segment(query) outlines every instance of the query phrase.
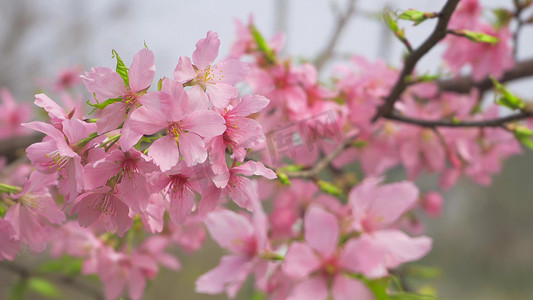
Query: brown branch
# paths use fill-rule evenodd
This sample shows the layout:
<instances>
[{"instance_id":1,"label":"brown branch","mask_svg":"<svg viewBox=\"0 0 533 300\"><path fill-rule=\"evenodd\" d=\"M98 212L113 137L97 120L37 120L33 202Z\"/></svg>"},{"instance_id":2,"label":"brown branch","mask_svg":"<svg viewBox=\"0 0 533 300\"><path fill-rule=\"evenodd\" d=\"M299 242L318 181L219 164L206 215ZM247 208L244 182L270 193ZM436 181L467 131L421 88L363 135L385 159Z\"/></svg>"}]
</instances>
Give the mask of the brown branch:
<instances>
[{"instance_id":1,"label":"brown branch","mask_svg":"<svg viewBox=\"0 0 533 300\"><path fill-rule=\"evenodd\" d=\"M61 276L49 276L57 281L79 292L87 295L95 299L99 300L103 300L105 298L100 291L93 287L81 281L77 280L73 277L60 275ZM14 263L12 262L4 261L0 263L0 267L11 272L17 273L20 277L24 278L37 277L35 276L42 277L44 276L41 274L37 274L33 272L28 268L19 264Z\"/></svg>"},{"instance_id":2,"label":"brown branch","mask_svg":"<svg viewBox=\"0 0 533 300\"><path fill-rule=\"evenodd\" d=\"M494 87L490 77L486 77L485 79L476 82L469 76L463 76L456 79L440 80L437 83L441 91L447 91L461 93L470 93L472 88L477 88L480 92L484 92ZM499 82L503 83L527 77L533 76L533 58L516 63L514 68L505 72L499 80Z\"/></svg>"},{"instance_id":3,"label":"brown branch","mask_svg":"<svg viewBox=\"0 0 533 300\"><path fill-rule=\"evenodd\" d=\"M390 115L393 109L395 103L408 86L407 79L412 73L418 61L436 45L440 41L446 36L448 23L459 1L460 0L448 0L439 14L439 20L433 32L422 45L408 55L405 61L403 69L390 93L385 100L385 102L378 110L372 121L376 121L380 117Z\"/></svg>"},{"instance_id":4,"label":"brown branch","mask_svg":"<svg viewBox=\"0 0 533 300\"><path fill-rule=\"evenodd\" d=\"M507 116L499 118L485 120L465 121L458 121L456 122L444 120L428 120L418 119L400 115L394 114L383 116L383 118L413 125L432 128L439 127L453 127L457 128L474 127L500 127L505 124L511 122L519 121L533 116L533 112L520 112Z\"/></svg>"},{"instance_id":5,"label":"brown branch","mask_svg":"<svg viewBox=\"0 0 533 300\"><path fill-rule=\"evenodd\" d=\"M329 166L331 162L341 154L346 148L350 146L357 134L348 137L331 152L316 163L311 169L307 170L291 172L283 172L290 178L314 178L324 169Z\"/></svg>"},{"instance_id":6,"label":"brown branch","mask_svg":"<svg viewBox=\"0 0 533 300\"><path fill-rule=\"evenodd\" d=\"M340 13L339 17L338 17L336 26L334 31L327 45L317 59L315 65L317 70L321 70L325 64L332 56L336 46L339 41L341 35L353 14L355 13L355 6L356 0L349 0L345 13Z\"/></svg>"}]
</instances>

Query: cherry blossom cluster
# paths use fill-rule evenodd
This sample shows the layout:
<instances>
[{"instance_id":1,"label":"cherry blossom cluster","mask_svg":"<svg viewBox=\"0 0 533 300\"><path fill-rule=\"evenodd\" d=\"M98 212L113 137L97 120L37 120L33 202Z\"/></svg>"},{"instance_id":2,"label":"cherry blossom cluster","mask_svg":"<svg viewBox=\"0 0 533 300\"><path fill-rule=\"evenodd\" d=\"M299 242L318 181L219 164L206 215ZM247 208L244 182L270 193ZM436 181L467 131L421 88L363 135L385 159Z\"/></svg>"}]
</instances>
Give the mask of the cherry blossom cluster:
<instances>
[{"instance_id":1,"label":"cherry blossom cluster","mask_svg":"<svg viewBox=\"0 0 533 300\"><path fill-rule=\"evenodd\" d=\"M327 299L378 299L376 295L404 292L376 282L391 280L400 265L422 259L432 248L432 239L424 235L418 215L439 216L444 202L439 191L420 191L412 181L427 173L438 173L440 190L451 189L462 175L482 185L489 185L505 159L522 152L519 140L533 135L524 125L483 126L484 122L499 119L501 103L526 115L531 112L497 81L515 64L508 20L496 26L482 20L478 0L462 0L449 20L449 34L440 42L447 47L443 57L450 78L459 78L467 66L475 83L492 76L496 86L506 97L491 106L483 105L484 93L476 88L464 93L446 90L436 78L415 72L405 79L402 70L357 56L332 68L332 75L324 80L313 63L299 63L280 54L285 39L281 33L267 42L250 19L247 25L237 21L237 37L228 56L218 60L220 43L217 33L211 31L197 42L192 58L180 56L173 74L155 82L155 55L147 46L136 53L129 68L115 50L116 68L96 67L80 74L80 69L63 69L55 82L42 81L61 97L61 105L44 94L36 94L34 103L47 115L47 121L31 121L31 108L17 103L6 89L1 91L0 139L41 133L40 140L25 149L30 163L0 161L0 180L0 260L12 260L24 249L42 253L49 244L52 257L70 256L82 260L82 274L96 274L101 279L106 299L117 299L127 292L131 299L142 299L147 281L155 279L160 267L181 270L180 262L172 253L174 246L191 253L201 248L208 233L227 253L214 268L201 275L196 282L197 293L224 294L234 299L250 275L259 294L270 300ZM401 83L407 86L393 104L393 114L382 114L388 97ZM400 165L409 181L386 183L386 172ZM487 43L472 41L472 37L491 40ZM89 95L89 111L82 100ZM361 174L354 174L355 166L360 166Z\"/></svg>"}]
</instances>

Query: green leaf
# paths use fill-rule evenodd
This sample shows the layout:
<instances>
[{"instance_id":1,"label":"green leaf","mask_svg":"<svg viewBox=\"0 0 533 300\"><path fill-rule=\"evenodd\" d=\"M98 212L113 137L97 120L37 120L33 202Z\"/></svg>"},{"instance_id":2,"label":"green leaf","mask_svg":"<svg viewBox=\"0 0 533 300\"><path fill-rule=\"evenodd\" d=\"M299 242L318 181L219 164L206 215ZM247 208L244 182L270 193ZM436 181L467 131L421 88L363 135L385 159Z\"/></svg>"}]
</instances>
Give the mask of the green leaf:
<instances>
[{"instance_id":1,"label":"green leaf","mask_svg":"<svg viewBox=\"0 0 533 300\"><path fill-rule=\"evenodd\" d=\"M503 8L497 8L492 11L496 19L494 25L495 29L499 29L508 25L510 21L511 20L512 20L514 16L513 12L507 9Z\"/></svg>"},{"instance_id":2,"label":"green leaf","mask_svg":"<svg viewBox=\"0 0 533 300\"><path fill-rule=\"evenodd\" d=\"M303 169L303 165L288 165L281 168L280 169L281 171L286 172L297 172L302 170Z\"/></svg>"},{"instance_id":3,"label":"green leaf","mask_svg":"<svg viewBox=\"0 0 533 300\"><path fill-rule=\"evenodd\" d=\"M28 288L42 296L44 296L48 298L57 298L60 294L60 293L58 289L53 283L44 279L33 277L28 280Z\"/></svg>"},{"instance_id":4,"label":"green leaf","mask_svg":"<svg viewBox=\"0 0 533 300\"><path fill-rule=\"evenodd\" d=\"M28 285L28 281L24 278L22 278L12 287L10 295L9 300L22 300L24 295L27 291Z\"/></svg>"},{"instance_id":5,"label":"green leaf","mask_svg":"<svg viewBox=\"0 0 533 300\"><path fill-rule=\"evenodd\" d=\"M330 194L334 196L341 197L343 194L342 190L333 184L332 183L321 180L318 180L317 183L318 187L324 192Z\"/></svg>"},{"instance_id":6,"label":"green leaf","mask_svg":"<svg viewBox=\"0 0 533 300\"><path fill-rule=\"evenodd\" d=\"M388 294L387 293L387 289L389 282L390 278L384 277L386 278L382 278L374 280L364 280L367 285L374 295L375 296L375 300L388 300L390 299Z\"/></svg>"},{"instance_id":7,"label":"green leaf","mask_svg":"<svg viewBox=\"0 0 533 300\"><path fill-rule=\"evenodd\" d=\"M456 32L466 37L470 40L477 43L489 43L493 45L497 43L498 43L499 39L496 37L483 33L470 31L468 30L460 30Z\"/></svg>"},{"instance_id":8,"label":"green leaf","mask_svg":"<svg viewBox=\"0 0 533 300\"><path fill-rule=\"evenodd\" d=\"M520 98L516 96L511 92L503 85L491 76L491 79L494 85L495 89L496 92L501 95L500 97L495 100L496 105L497 104L514 110L519 109L523 109L525 108L525 104Z\"/></svg>"},{"instance_id":9,"label":"green leaf","mask_svg":"<svg viewBox=\"0 0 533 300\"><path fill-rule=\"evenodd\" d=\"M252 300L265 300L267 299L265 294L262 293L258 291L255 291L251 298L249 299Z\"/></svg>"},{"instance_id":10,"label":"green leaf","mask_svg":"<svg viewBox=\"0 0 533 300\"><path fill-rule=\"evenodd\" d=\"M437 17L439 15L435 13L430 13L418 11L416 10L410 9L397 16L401 19L402 19L415 22L414 24L415 26L423 22L428 19Z\"/></svg>"},{"instance_id":11,"label":"green leaf","mask_svg":"<svg viewBox=\"0 0 533 300\"><path fill-rule=\"evenodd\" d=\"M55 260L49 260L42 263L38 268L39 272L44 273L55 273L53 272L61 273L68 276L72 276L80 274L83 262L81 259L76 258L65 255L59 259Z\"/></svg>"},{"instance_id":12,"label":"green leaf","mask_svg":"<svg viewBox=\"0 0 533 300\"><path fill-rule=\"evenodd\" d=\"M127 68L122 60L116 51L116 50L113 49L112 52L113 56L111 57L115 58L116 56L117 62L116 71L122 78L124 82L125 87L129 88L129 80L128 71L129 69Z\"/></svg>"},{"instance_id":13,"label":"green leaf","mask_svg":"<svg viewBox=\"0 0 533 300\"><path fill-rule=\"evenodd\" d=\"M256 43L259 50L263 55L267 61L268 63L272 64L276 62L276 60L275 53L255 26L256 25L250 24L249 28L253 38Z\"/></svg>"}]
</instances>

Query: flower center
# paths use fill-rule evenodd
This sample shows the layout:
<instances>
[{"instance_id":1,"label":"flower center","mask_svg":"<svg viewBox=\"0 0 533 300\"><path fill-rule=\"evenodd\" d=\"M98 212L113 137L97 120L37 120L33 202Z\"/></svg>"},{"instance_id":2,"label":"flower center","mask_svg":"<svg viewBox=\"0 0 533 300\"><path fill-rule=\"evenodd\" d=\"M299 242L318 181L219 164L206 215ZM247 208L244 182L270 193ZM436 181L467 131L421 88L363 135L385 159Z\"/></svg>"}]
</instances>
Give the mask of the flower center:
<instances>
[{"instance_id":1,"label":"flower center","mask_svg":"<svg viewBox=\"0 0 533 300\"><path fill-rule=\"evenodd\" d=\"M130 91L128 92L122 96L122 99L125 104L129 107L130 107L136 104L137 102L137 98L136 94Z\"/></svg>"},{"instance_id":2,"label":"flower center","mask_svg":"<svg viewBox=\"0 0 533 300\"><path fill-rule=\"evenodd\" d=\"M46 164L51 168L56 167L58 171L62 169L68 162L71 158L67 156L61 156L61 155L58 150L55 150L45 155L51 160L51 161Z\"/></svg>"},{"instance_id":3,"label":"flower center","mask_svg":"<svg viewBox=\"0 0 533 300\"><path fill-rule=\"evenodd\" d=\"M206 84L210 84L215 85L217 80L221 80L224 76L216 73L222 73L222 70L218 70L218 66L208 66L207 68L199 72L198 77L197 77L199 82ZM221 75L219 76L216 75Z\"/></svg>"},{"instance_id":4,"label":"flower center","mask_svg":"<svg viewBox=\"0 0 533 300\"><path fill-rule=\"evenodd\" d=\"M114 199L111 199L111 195L107 193L103 194L101 194L88 203L88 208L94 209L95 210L102 214L109 215L107 216L112 216L116 214L115 208L113 204Z\"/></svg>"},{"instance_id":5,"label":"flower center","mask_svg":"<svg viewBox=\"0 0 533 300\"><path fill-rule=\"evenodd\" d=\"M174 122L172 123L170 123L167 129L167 133L172 136L176 138L180 138L179 137L183 131L183 130L180 123Z\"/></svg>"}]
</instances>

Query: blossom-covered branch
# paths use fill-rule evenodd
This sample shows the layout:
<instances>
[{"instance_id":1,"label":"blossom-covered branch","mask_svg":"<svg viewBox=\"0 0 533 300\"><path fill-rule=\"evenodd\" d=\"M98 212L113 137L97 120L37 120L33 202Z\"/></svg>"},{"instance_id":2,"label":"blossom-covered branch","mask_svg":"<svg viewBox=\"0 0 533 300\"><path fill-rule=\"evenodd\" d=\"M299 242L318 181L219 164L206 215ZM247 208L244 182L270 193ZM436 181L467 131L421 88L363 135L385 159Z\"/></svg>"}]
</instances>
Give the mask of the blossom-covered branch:
<instances>
[{"instance_id":1,"label":"blossom-covered branch","mask_svg":"<svg viewBox=\"0 0 533 300\"><path fill-rule=\"evenodd\" d=\"M446 36L448 23L459 1L460 0L448 0L439 14L439 20L433 32L422 45L408 55L405 60L403 68L395 84L388 95L385 99L385 103L381 106L372 120L375 121L381 116L388 115L392 112L395 102L397 101L408 86L406 78L412 74L419 60L435 46L439 42Z\"/></svg>"}]
</instances>

